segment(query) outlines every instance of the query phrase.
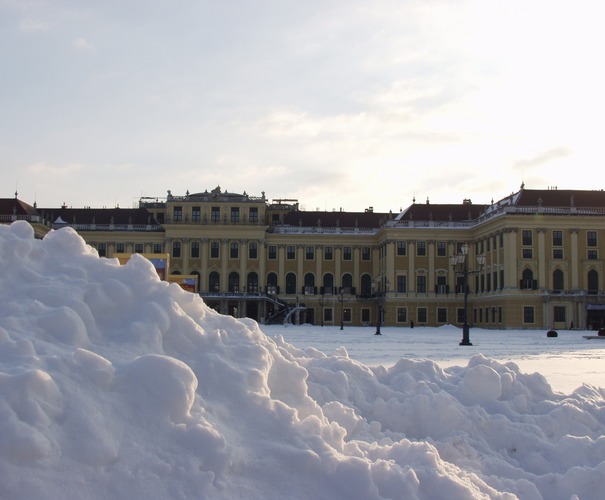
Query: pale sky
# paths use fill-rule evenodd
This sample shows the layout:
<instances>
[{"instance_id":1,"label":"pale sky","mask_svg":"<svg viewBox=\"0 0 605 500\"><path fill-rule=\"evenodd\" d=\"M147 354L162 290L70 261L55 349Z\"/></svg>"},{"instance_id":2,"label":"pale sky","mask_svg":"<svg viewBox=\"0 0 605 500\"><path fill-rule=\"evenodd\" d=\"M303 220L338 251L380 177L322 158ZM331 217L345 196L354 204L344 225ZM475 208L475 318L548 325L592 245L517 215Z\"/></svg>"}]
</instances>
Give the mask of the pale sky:
<instances>
[{"instance_id":1,"label":"pale sky","mask_svg":"<svg viewBox=\"0 0 605 500\"><path fill-rule=\"evenodd\" d=\"M603 148L605 5L602 1L490 0L178 0L0 0L0 197L14 196L39 206L131 207L141 196L164 197L169 189L175 196L220 188L270 198L296 198L306 210L398 210L416 202L458 203L467 198L480 205L507 196L524 182L528 189L602 189L605 152Z\"/></svg>"}]
</instances>

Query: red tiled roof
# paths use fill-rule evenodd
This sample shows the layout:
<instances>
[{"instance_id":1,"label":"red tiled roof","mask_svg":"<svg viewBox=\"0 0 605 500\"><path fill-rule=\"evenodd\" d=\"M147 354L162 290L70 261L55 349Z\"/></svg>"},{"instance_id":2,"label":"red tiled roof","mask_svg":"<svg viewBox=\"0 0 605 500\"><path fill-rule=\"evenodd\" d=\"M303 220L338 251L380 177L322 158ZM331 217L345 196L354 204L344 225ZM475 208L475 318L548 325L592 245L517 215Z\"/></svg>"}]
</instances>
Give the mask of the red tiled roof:
<instances>
[{"instance_id":1,"label":"red tiled roof","mask_svg":"<svg viewBox=\"0 0 605 500\"><path fill-rule=\"evenodd\" d=\"M518 193L519 195L515 203L518 206L533 206L556 207L569 207L573 206L577 207L588 208L605 207L605 191L576 190L531 190L523 189Z\"/></svg>"},{"instance_id":2,"label":"red tiled roof","mask_svg":"<svg viewBox=\"0 0 605 500\"><path fill-rule=\"evenodd\" d=\"M364 212L345 212L339 211L335 212L321 211L291 211L284 218L284 225L307 227L345 227L350 228L354 227L365 228L378 228L387 220L392 218L392 214L386 213L378 213L370 211Z\"/></svg>"},{"instance_id":3,"label":"red tiled roof","mask_svg":"<svg viewBox=\"0 0 605 500\"><path fill-rule=\"evenodd\" d=\"M431 220L440 221L464 221L473 220L479 217L486 209L486 205L474 205L467 202L462 204L414 204L407 208L396 218L399 220L418 220L427 221Z\"/></svg>"},{"instance_id":4,"label":"red tiled roof","mask_svg":"<svg viewBox=\"0 0 605 500\"><path fill-rule=\"evenodd\" d=\"M36 215L37 212L35 208L24 202L16 198L5 198L0 200L0 215Z\"/></svg>"},{"instance_id":5,"label":"red tiled roof","mask_svg":"<svg viewBox=\"0 0 605 500\"><path fill-rule=\"evenodd\" d=\"M112 208L108 209L100 208L46 208L37 210L53 223L60 217L63 222L70 224L117 224L122 225L131 224L135 225L158 224L152 216L145 208Z\"/></svg>"}]
</instances>

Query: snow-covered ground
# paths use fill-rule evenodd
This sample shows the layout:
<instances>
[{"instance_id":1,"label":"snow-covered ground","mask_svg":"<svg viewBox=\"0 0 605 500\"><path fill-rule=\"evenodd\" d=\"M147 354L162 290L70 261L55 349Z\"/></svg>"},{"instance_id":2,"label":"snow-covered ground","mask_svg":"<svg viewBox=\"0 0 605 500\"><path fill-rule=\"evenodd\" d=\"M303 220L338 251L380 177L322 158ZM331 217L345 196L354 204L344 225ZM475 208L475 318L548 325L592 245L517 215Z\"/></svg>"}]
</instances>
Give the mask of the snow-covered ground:
<instances>
[{"instance_id":1,"label":"snow-covered ground","mask_svg":"<svg viewBox=\"0 0 605 500\"><path fill-rule=\"evenodd\" d=\"M431 359L444 368L455 365L466 365L473 356L480 354L502 362L514 362L526 373L540 372L545 377L554 390L568 393L585 383L605 388L605 339L586 340L583 336L597 336L597 331L560 330L557 337L547 337L546 330L491 330L471 328L470 333L471 346L459 346L462 336L461 329L450 325L437 328L419 327L411 328L380 327L381 336L375 335L376 327L355 327L323 326L262 325L263 331L271 337L281 335L287 341L298 347L314 347L326 353L330 353L341 347L345 347L350 357L370 366L392 366L400 358Z\"/></svg>"},{"instance_id":2,"label":"snow-covered ground","mask_svg":"<svg viewBox=\"0 0 605 500\"><path fill-rule=\"evenodd\" d=\"M49 233L43 241L35 240L30 225L20 222L0 227L0 498L95 499L203 498L218 499L467 499L472 498L601 499L605 490L605 394L599 369L605 344L582 339L583 332L561 332L557 339L546 338L546 332L471 331L473 346L459 347L460 331L454 327L403 329L383 328L381 337L368 328L340 330L336 327L264 327L215 313L197 296L159 280L150 262L136 255L123 267L114 259L101 259L71 228Z\"/></svg>"}]
</instances>

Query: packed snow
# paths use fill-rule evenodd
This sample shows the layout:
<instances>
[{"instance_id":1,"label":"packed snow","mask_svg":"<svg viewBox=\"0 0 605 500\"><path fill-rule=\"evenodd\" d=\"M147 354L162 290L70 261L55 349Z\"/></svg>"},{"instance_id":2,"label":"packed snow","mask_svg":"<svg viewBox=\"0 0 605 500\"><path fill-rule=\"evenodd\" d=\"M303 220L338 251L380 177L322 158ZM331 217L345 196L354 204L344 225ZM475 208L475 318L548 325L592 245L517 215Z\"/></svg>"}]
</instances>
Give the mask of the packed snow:
<instances>
[{"instance_id":1,"label":"packed snow","mask_svg":"<svg viewBox=\"0 0 605 500\"><path fill-rule=\"evenodd\" d=\"M98 498L293 499L601 499L605 490L605 391L589 371L572 391L554 390L545 375L531 370L532 356L562 364L585 351L592 360L603 360L604 342L582 339L580 332L565 332L547 342L544 332L527 332L544 345L541 352L526 350L530 343L513 344L522 332L471 331L472 346L458 347L459 329L384 329L382 336L373 336L370 328L341 331L334 327L261 327L253 321L223 316L208 308L200 297L160 280L150 262L136 254L124 267L115 259L102 258L71 228L51 232L42 240L35 240L32 228L23 221L0 227L0 497L10 499L94 499ZM512 360L518 357L528 363L523 370ZM432 350L451 355L423 356Z\"/></svg>"}]
</instances>

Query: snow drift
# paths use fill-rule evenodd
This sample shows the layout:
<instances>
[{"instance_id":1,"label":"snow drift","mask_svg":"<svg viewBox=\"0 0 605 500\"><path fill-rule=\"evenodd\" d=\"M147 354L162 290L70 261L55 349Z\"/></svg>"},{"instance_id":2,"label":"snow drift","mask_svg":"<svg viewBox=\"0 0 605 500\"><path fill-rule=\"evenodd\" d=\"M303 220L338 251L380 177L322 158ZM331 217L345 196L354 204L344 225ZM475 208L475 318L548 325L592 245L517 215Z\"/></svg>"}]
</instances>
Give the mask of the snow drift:
<instances>
[{"instance_id":1,"label":"snow drift","mask_svg":"<svg viewBox=\"0 0 605 500\"><path fill-rule=\"evenodd\" d=\"M328 355L315 349L297 349L280 338L268 338L255 322L220 315L209 309L199 297L159 280L151 263L136 255L123 267L116 260L101 258L71 228L55 231L38 241L26 222L0 227L0 496L4 498L201 498L428 499L511 498L538 499L600 498L605 490L605 417L604 390L585 385L568 395L555 393L540 374L525 375L512 363L502 364L477 354L467 366L442 370L434 362L403 359L390 368L371 368L349 358L344 348Z\"/></svg>"}]
</instances>

